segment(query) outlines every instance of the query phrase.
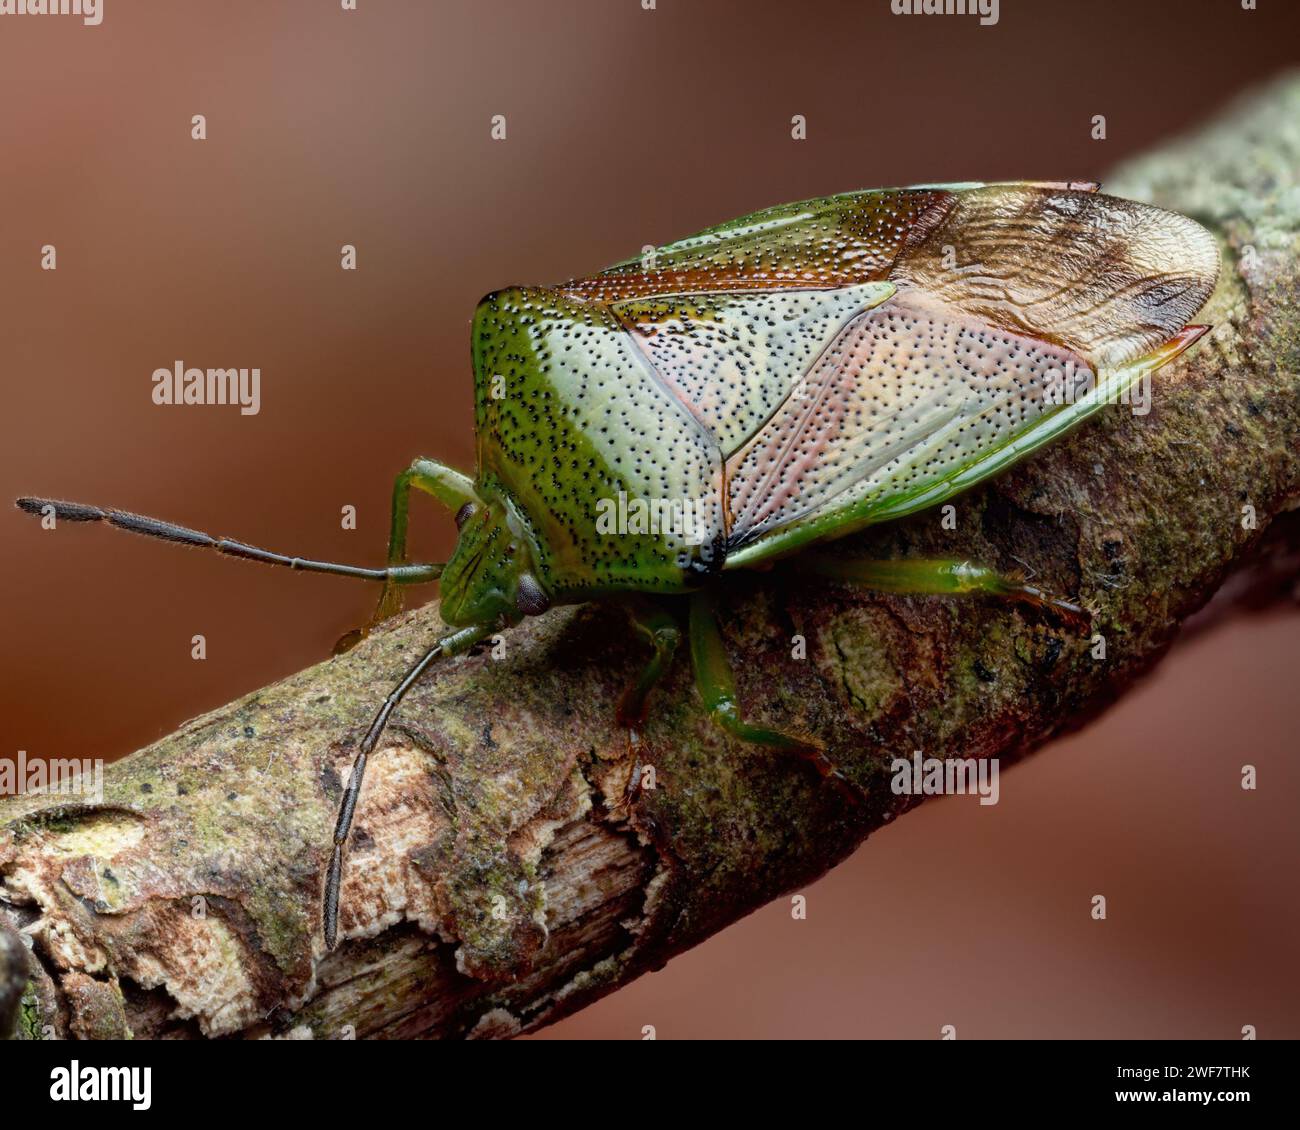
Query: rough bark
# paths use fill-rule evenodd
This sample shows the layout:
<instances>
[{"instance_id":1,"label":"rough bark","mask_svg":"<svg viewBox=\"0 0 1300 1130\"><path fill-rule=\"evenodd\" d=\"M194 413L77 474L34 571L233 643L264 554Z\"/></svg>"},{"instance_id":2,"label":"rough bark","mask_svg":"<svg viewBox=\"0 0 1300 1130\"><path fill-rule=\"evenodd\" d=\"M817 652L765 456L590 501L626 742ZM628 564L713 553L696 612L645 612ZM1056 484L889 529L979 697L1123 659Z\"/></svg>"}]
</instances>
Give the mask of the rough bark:
<instances>
[{"instance_id":1,"label":"rough bark","mask_svg":"<svg viewBox=\"0 0 1300 1130\"><path fill-rule=\"evenodd\" d=\"M853 539L862 555L956 555L1035 572L1035 584L1080 597L1107 645L1102 661L1087 638L993 602L880 596L776 573L739 578L724 606L724 627L746 709L769 725L819 736L864 795L860 804L821 782L807 764L726 739L707 719L679 660L636 747L614 724L614 702L644 656L617 611L593 606L556 610L506 636L504 658L483 651L445 664L408 695L368 773L344 878L341 947L324 953L319 908L334 814L355 743L383 693L441 627L435 604L404 616L358 648L198 719L108 769L103 803L23 795L0 802L0 1006L20 1035L499 1036L542 1026L655 967L779 894L809 882L914 802L889 790L889 759L919 749L942 756L1013 758L1100 709L1163 653L1182 624L1250 554L1272 521L1300 501L1300 77L1271 87L1204 134L1120 170L1106 190L1163 204L1197 217L1221 236L1225 270L1206 313L1215 331L1159 378L1150 416L1115 409L961 502L955 533L927 513ZM807 659L791 658L794 635L807 639Z\"/></svg>"}]
</instances>

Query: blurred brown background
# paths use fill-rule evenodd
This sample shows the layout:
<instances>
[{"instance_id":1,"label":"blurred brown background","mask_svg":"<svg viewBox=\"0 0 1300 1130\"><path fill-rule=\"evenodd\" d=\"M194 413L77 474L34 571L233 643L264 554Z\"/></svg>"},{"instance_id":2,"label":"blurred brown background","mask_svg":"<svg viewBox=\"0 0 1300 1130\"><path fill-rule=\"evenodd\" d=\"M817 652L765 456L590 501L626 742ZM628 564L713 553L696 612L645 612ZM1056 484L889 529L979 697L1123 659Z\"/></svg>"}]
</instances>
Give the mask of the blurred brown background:
<instances>
[{"instance_id":1,"label":"blurred brown background","mask_svg":"<svg viewBox=\"0 0 1300 1130\"><path fill-rule=\"evenodd\" d=\"M1087 179L1202 118L1242 87L1300 60L1300 13L1280 0L1143 3L1003 0L996 27L965 17L893 17L888 0L749 2L600 0L410 2L363 0L349 13L334 0L107 0L101 27L70 17L0 16L0 150L5 164L0 222L0 498L29 492L121 506L304 555L379 563L392 476L419 453L472 465L468 324L476 299L495 287L583 274L657 243L769 204L856 187L956 179ZM781 901L548 1034L635 1037L649 1023L663 1036L934 1036L953 1023L961 1036L1184 1036L1300 1036L1296 696L1300 614L1237 620L1184 648L1102 722L1006 774L994 809L960 798L935 801L883 833L809 892L809 920L797 923ZM373 595L354 582L261 569L89 527L44 534L31 519L1 507L3 754L118 758L199 713L326 656L334 639L368 613ZM195 366L260 366L263 410L154 406L150 373L178 359ZM412 548L436 560L451 549L452 523L421 499ZM1089 921L1088 898L1108 894L1110 921ZM1259 766L1259 792L1238 788L1240 764ZM342 244L358 246L359 271L338 269ZM790 140L791 115L808 117L808 141ZM208 141L190 140L190 117L207 115ZM1091 115L1107 115L1109 139L1090 140ZM508 117L507 141L489 139L491 115ZM44 243L57 245L58 271L39 269ZM189 659L193 634L207 635L208 660ZM359 530L339 528L344 504L358 507Z\"/></svg>"}]
</instances>

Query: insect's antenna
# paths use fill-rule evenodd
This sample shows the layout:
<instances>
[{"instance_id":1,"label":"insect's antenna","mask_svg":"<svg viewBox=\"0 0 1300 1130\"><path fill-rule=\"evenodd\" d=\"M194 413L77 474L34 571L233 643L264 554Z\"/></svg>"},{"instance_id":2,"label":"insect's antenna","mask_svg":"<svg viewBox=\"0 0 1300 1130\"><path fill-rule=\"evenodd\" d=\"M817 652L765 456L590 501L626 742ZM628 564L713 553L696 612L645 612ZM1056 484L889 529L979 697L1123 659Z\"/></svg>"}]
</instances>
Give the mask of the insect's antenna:
<instances>
[{"instance_id":1,"label":"insect's antenna","mask_svg":"<svg viewBox=\"0 0 1300 1130\"><path fill-rule=\"evenodd\" d=\"M56 519L71 522L104 522L129 532L200 548L211 549L228 556L299 570L404 584L436 580L441 574L445 563L410 564L379 568L370 568L307 559L281 554L226 538L215 538L208 534L157 519L127 512L62 501L25 497L16 500L17 507L31 514L40 515L52 514Z\"/></svg>"},{"instance_id":2,"label":"insect's antenna","mask_svg":"<svg viewBox=\"0 0 1300 1130\"><path fill-rule=\"evenodd\" d=\"M349 834L369 755L373 752L392 712L411 688L436 659L465 651L495 631L495 627L489 624L472 626L458 630L439 640L407 671L397 685L391 690L372 721L358 748L336 821L331 859L326 882L324 902L324 934L327 949L332 950L336 942L343 850Z\"/></svg>"}]
</instances>

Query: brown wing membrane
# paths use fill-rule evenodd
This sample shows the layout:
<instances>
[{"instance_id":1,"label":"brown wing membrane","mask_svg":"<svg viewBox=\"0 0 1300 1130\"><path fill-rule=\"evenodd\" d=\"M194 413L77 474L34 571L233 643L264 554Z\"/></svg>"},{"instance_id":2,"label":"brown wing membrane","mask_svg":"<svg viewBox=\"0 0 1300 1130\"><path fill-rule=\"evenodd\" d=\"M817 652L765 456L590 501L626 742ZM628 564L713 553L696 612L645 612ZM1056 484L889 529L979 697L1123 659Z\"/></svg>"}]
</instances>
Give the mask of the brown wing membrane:
<instances>
[{"instance_id":1,"label":"brown wing membrane","mask_svg":"<svg viewBox=\"0 0 1300 1130\"><path fill-rule=\"evenodd\" d=\"M1043 190L1019 186L996 186L961 192L925 236L904 248L890 277L900 288L913 287L964 314L975 316L992 326L1068 347L1099 368L1111 368L1143 355L1173 337L1205 303L1216 282L1219 260L1215 241L1205 229L1186 217L1133 201L1088 192Z\"/></svg>"}]
</instances>

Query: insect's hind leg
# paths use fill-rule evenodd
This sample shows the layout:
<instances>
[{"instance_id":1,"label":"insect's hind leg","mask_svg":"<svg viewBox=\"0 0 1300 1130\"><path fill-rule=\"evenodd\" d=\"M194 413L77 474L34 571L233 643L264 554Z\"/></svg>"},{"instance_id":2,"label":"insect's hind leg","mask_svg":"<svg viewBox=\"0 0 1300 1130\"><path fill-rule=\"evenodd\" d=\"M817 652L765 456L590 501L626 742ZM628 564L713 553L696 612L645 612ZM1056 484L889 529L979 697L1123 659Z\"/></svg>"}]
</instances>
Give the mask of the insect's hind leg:
<instances>
[{"instance_id":1,"label":"insect's hind leg","mask_svg":"<svg viewBox=\"0 0 1300 1130\"><path fill-rule=\"evenodd\" d=\"M327 949L333 950L337 936L339 896L341 885L343 851L347 841L369 756L374 750L393 711L406 694L435 660L462 653L491 634L494 629L491 625L477 625L455 631L439 640L407 671L388 695L373 719L358 748L339 809L334 832L332 854L326 881L323 912L323 927Z\"/></svg>"},{"instance_id":2,"label":"insect's hind leg","mask_svg":"<svg viewBox=\"0 0 1300 1130\"><path fill-rule=\"evenodd\" d=\"M830 779L856 802L861 796L844 775L830 760L823 749L812 740L750 723L742 715L737 698L733 673L717 621L711 596L706 592L698 592L691 595L689 621L690 644L696 682L701 698L714 721L724 729L742 740L789 752L811 762L823 778Z\"/></svg>"},{"instance_id":3,"label":"insect's hind leg","mask_svg":"<svg viewBox=\"0 0 1300 1130\"><path fill-rule=\"evenodd\" d=\"M391 515L387 562L390 568L406 562L410 491L414 487L436 498L454 512L476 499L471 479L462 473L432 459L416 458L408 468L397 475L392 492ZM336 654L347 651L367 636L378 625L402 610L404 593L400 582L390 581L384 585L375 611L367 625L349 632L337 642L334 649Z\"/></svg>"},{"instance_id":4,"label":"insect's hind leg","mask_svg":"<svg viewBox=\"0 0 1300 1130\"><path fill-rule=\"evenodd\" d=\"M966 560L932 559L866 560L808 553L795 562L800 570L857 584L877 591L904 594L962 595L981 594L999 597L1041 609L1080 631L1091 625L1091 617L1087 610L1026 583L1023 578Z\"/></svg>"}]
</instances>

